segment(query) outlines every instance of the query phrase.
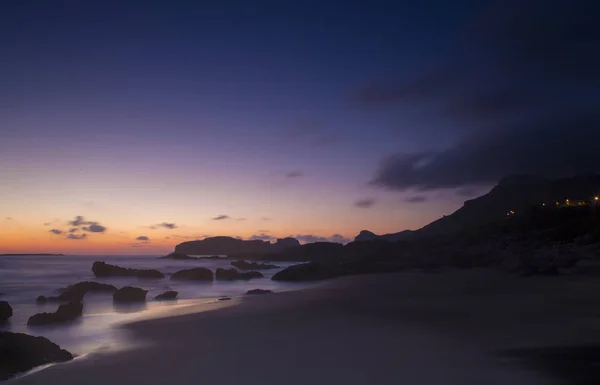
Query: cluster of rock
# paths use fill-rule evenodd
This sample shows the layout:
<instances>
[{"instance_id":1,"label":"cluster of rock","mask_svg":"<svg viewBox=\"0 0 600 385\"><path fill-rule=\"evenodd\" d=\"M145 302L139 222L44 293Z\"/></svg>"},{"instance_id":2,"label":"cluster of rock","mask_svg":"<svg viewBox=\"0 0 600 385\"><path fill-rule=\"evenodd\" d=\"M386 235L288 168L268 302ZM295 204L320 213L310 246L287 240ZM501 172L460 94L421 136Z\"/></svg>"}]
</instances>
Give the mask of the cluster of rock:
<instances>
[{"instance_id":1,"label":"cluster of rock","mask_svg":"<svg viewBox=\"0 0 600 385\"><path fill-rule=\"evenodd\" d=\"M240 272L234 268L226 269L220 268L216 268L215 278L218 280L247 280L255 278L262 278L265 276L261 273L256 271Z\"/></svg>"},{"instance_id":2,"label":"cluster of rock","mask_svg":"<svg viewBox=\"0 0 600 385\"><path fill-rule=\"evenodd\" d=\"M57 296L53 296L47 297L42 295L37 298L37 303L54 302L70 302L77 301L79 302L83 300L84 295L90 292L105 293L114 293L118 289L112 285L88 281L84 281L59 290L61 293Z\"/></svg>"},{"instance_id":3,"label":"cluster of rock","mask_svg":"<svg viewBox=\"0 0 600 385\"><path fill-rule=\"evenodd\" d=\"M108 264L104 262L100 261L93 262L92 271L96 277L129 277L148 278L152 278L156 279L165 278L165 275L159 271L154 269L138 269L124 268L119 266Z\"/></svg>"},{"instance_id":4,"label":"cluster of rock","mask_svg":"<svg viewBox=\"0 0 600 385\"><path fill-rule=\"evenodd\" d=\"M69 361L73 359L73 355L69 352L59 347L58 345L43 337L36 337L25 334L19 333L4 332L0 331L0 380L6 380L19 373L25 372L35 367L51 363Z\"/></svg>"},{"instance_id":5,"label":"cluster of rock","mask_svg":"<svg viewBox=\"0 0 600 385\"><path fill-rule=\"evenodd\" d=\"M278 266L271 264L260 263L254 262L249 262L242 260L237 260L239 261L235 261L231 262L231 265L241 270L260 270L273 269L278 268Z\"/></svg>"},{"instance_id":6,"label":"cluster of rock","mask_svg":"<svg viewBox=\"0 0 600 385\"><path fill-rule=\"evenodd\" d=\"M44 325L57 324L69 322L74 320L82 315L83 309L83 302L70 302L66 304L60 304L56 312L50 313L39 313L34 315L29 318L27 324L30 325Z\"/></svg>"}]
</instances>

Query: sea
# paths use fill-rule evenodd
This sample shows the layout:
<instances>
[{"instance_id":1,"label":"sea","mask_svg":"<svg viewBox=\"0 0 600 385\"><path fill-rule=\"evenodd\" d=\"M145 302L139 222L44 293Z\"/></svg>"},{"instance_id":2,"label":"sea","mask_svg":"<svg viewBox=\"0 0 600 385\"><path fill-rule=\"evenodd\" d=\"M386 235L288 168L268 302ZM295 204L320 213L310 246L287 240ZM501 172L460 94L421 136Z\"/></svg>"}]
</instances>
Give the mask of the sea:
<instances>
[{"instance_id":1,"label":"sea","mask_svg":"<svg viewBox=\"0 0 600 385\"><path fill-rule=\"evenodd\" d=\"M214 271L218 268L231 268L230 260L178 260L158 259L156 255L140 256L105 256L68 255L64 256L0 256L0 300L9 302L13 309L13 315L8 322L0 325L0 330L25 333L45 337L78 356L98 351L118 350L128 345L128 334L118 326L124 323L160 316L169 316L191 306L198 309L215 305L221 297L230 297L236 300L243 297L247 290L260 288L280 292L301 289L318 285L318 283L296 283L272 281L271 277L277 272L296 263L292 262L271 262L280 268L261 271L266 277L251 280L202 282L170 281L168 275L182 269L197 267L206 267ZM83 317L68 324L51 326L27 326L27 319L35 313L56 311L58 303L36 304L36 297L57 295L60 288L82 281L92 281L112 284L118 288L124 286L135 286L148 290L147 301L141 304L115 305L110 294L90 293L85 295ZM166 279L141 279L134 277L96 278L93 274L91 268L94 261L102 261L122 267L156 269L167 275ZM167 290L179 291L178 299L174 301L153 301L153 297Z\"/></svg>"}]
</instances>

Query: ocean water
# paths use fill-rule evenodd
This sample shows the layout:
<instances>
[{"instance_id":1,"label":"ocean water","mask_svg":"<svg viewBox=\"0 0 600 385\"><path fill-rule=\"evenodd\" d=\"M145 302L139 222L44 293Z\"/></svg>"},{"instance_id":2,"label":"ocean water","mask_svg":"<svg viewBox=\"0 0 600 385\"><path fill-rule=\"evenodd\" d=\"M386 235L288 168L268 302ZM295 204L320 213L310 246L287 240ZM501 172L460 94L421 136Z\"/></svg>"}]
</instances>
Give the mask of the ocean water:
<instances>
[{"instance_id":1,"label":"ocean water","mask_svg":"<svg viewBox=\"0 0 600 385\"><path fill-rule=\"evenodd\" d=\"M230 260L202 260L182 261L159 259L155 256L70 256L0 256L0 300L8 301L13 308L13 316L6 324L0 324L0 329L46 337L75 354L84 354L98 350L117 349L126 345L127 335L116 326L125 322L152 317L159 313L175 313L184 306L199 304L213 304L221 296L242 297L247 290L259 288L277 292L295 290L317 285L316 283L294 283L271 281L272 274L296 263L290 262L275 262L281 268L261 271L266 277L244 281L216 281L209 283L170 281L168 276L164 279L140 279L135 277L95 278L91 270L93 262L99 260L124 267L157 269L166 274L193 267L205 267L214 271L218 268L231 268ZM69 324L54 326L27 326L27 319L37 312L55 312L59 304L53 303L37 305L36 298L40 295L58 295L58 289L82 281L93 281L112 284L117 287L134 286L149 290L146 304L126 305L113 304L111 295L90 293L85 296L83 317ZM177 301L152 301L153 297L168 289L179 291Z\"/></svg>"}]
</instances>

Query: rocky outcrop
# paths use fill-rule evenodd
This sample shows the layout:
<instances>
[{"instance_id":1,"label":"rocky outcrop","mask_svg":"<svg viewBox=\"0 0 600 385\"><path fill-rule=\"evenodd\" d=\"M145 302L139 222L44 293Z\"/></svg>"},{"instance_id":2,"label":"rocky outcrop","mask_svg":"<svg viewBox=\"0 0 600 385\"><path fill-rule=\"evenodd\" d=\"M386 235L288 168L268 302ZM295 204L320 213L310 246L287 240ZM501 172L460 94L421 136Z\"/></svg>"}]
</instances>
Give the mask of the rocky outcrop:
<instances>
[{"instance_id":1,"label":"rocky outcrop","mask_svg":"<svg viewBox=\"0 0 600 385\"><path fill-rule=\"evenodd\" d=\"M275 274L272 278L272 280L281 281L310 281L328 279L340 275L338 271L331 266L326 264L316 263L309 263L291 266Z\"/></svg>"},{"instance_id":2,"label":"rocky outcrop","mask_svg":"<svg viewBox=\"0 0 600 385\"><path fill-rule=\"evenodd\" d=\"M409 240L412 235L413 235L413 231L409 230L405 230L397 233L393 233L381 235L377 235L370 231L366 230L362 230L354 239L355 242L360 242L377 240L381 240L391 242L395 242L405 240Z\"/></svg>"},{"instance_id":3,"label":"rocky outcrop","mask_svg":"<svg viewBox=\"0 0 600 385\"><path fill-rule=\"evenodd\" d=\"M189 256L186 254L178 252L173 252L163 257L159 257L159 259L163 259L182 260L196 260L199 258Z\"/></svg>"},{"instance_id":4,"label":"rocky outcrop","mask_svg":"<svg viewBox=\"0 0 600 385\"><path fill-rule=\"evenodd\" d=\"M175 300L177 297L179 292L170 290L160 294L154 297L155 300Z\"/></svg>"},{"instance_id":5,"label":"rocky outcrop","mask_svg":"<svg viewBox=\"0 0 600 385\"><path fill-rule=\"evenodd\" d=\"M270 290L262 289L254 289L246 292L246 295L258 295L269 294L274 293Z\"/></svg>"},{"instance_id":6,"label":"rocky outcrop","mask_svg":"<svg viewBox=\"0 0 600 385\"><path fill-rule=\"evenodd\" d=\"M58 296L52 296L48 297L44 296L39 296L36 301L37 303L56 302L82 302L84 295L90 292L103 293L113 293L118 289L112 285L88 281L84 281L66 287L59 290L62 293Z\"/></svg>"},{"instance_id":7,"label":"rocky outcrop","mask_svg":"<svg viewBox=\"0 0 600 385\"><path fill-rule=\"evenodd\" d=\"M0 301L0 323L3 322L7 321L13 315L13 311L12 308L8 302L4 301Z\"/></svg>"},{"instance_id":8,"label":"rocky outcrop","mask_svg":"<svg viewBox=\"0 0 600 385\"><path fill-rule=\"evenodd\" d=\"M137 287L126 286L116 291L113 295L113 301L122 303L127 302L142 302L146 301L146 295L148 291Z\"/></svg>"},{"instance_id":9,"label":"rocky outcrop","mask_svg":"<svg viewBox=\"0 0 600 385\"><path fill-rule=\"evenodd\" d=\"M171 280L178 280L199 281L213 281L213 275L212 271L206 268L198 267L200 268L196 268L181 270L171 275Z\"/></svg>"},{"instance_id":10,"label":"rocky outcrop","mask_svg":"<svg viewBox=\"0 0 600 385\"><path fill-rule=\"evenodd\" d=\"M218 280L248 280L254 278L261 278L265 276L262 273L254 271L244 272L240 272L234 268L226 269L218 268L216 271L215 278Z\"/></svg>"},{"instance_id":11,"label":"rocky outcrop","mask_svg":"<svg viewBox=\"0 0 600 385\"><path fill-rule=\"evenodd\" d=\"M197 259L202 260L218 260L223 259L222 257L217 255L212 255L214 256L209 256L197 257Z\"/></svg>"},{"instance_id":12,"label":"rocky outcrop","mask_svg":"<svg viewBox=\"0 0 600 385\"><path fill-rule=\"evenodd\" d=\"M65 362L73 359L73 355L49 340L43 337L36 337L21 333L4 332L0 331L0 380L6 380L19 373L25 372L42 365L58 362Z\"/></svg>"},{"instance_id":13,"label":"rocky outcrop","mask_svg":"<svg viewBox=\"0 0 600 385\"><path fill-rule=\"evenodd\" d=\"M82 315L83 308L83 304L80 302L69 302L71 303L63 304L59 305L57 311L53 313L39 313L32 316L28 319L27 325L40 325L59 324L69 322L74 320Z\"/></svg>"},{"instance_id":14,"label":"rocky outcrop","mask_svg":"<svg viewBox=\"0 0 600 385\"><path fill-rule=\"evenodd\" d=\"M267 241L257 240L242 240L231 237L220 236L218 237L210 237L203 240L190 241L181 243L175 247L175 252L194 255L227 255L260 253L264 254L275 253L301 245L296 239L290 238L278 239L274 244Z\"/></svg>"},{"instance_id":15,"label":"rocky outcrop","mask_svg":"<svg viewBox=\"0 0 600 385\"><path fill-rule=\"evenodd\" d=\"M241 270L262 270L278 268L278 266L270 264L259 263L253 262L249 262L242 260L237 260L239 261L235 261L231 262L231 265Z\"/></svg>"},{"instance_id":16,"label":"rocky outcrop","mask_svg":"<svg viewBox=\"0 0 600 385\"><path fill-rule=\"evenodd\" d=\"M153 278L157 279L166 277L165 275L159 271L154 269L136 269L126 268L114 265L108 264L104 262L100 261L93 262L92 271L96 277L116 277L131 276L141 278Z\"/></svg>"},{"instance_id":17,"label":"rocky outcrop","mask_svg":"<svg viewBox=\"0 0 600 385\"><path fill-rule=\"evenodd\" d=\"M228 301L232 299L231 297L222 297L217 299L219 300L217 301Z\"/></svg>"}]
</instances>

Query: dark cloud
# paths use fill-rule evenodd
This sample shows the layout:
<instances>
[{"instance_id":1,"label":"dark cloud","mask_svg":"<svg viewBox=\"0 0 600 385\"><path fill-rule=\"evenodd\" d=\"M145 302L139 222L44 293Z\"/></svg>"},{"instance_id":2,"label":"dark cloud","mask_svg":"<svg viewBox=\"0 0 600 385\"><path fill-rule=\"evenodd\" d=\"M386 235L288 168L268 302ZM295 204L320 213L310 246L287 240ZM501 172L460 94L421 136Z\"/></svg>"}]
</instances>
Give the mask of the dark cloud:
<instances>
[{"instance_id":1,"label":"dark cloud","mask_svg":"<svg viewBox=\"0 0 600 385\"><path fill-rule=\"evenodd\" d=\"M227 215L219 215L216 217L212 218L212 220L216 220L216 221L229 219L231 218Z\"/></svg>"},{"instance_id":2,"label":"dark cloud","mask_svg":"<svg viewBox=\"0 0 600 385\"><path fill-rule=\"evenodd\" d=\"M75 227L74 228L70 228L69 231L69 233L74 233L80 230L79 228Z\"/></svg>"},{"instance_id":3,"label":"dark cloud","mask_svg":"<svg viewBox=\"0 0 600 385\"><path fill-rule=\"evenodd\" d=\"M13 218L11 217L7 217L4 219L9 220L13 220Z\"/></svg>"},{"instance_id":4,"label":"dark cloud","mask_svg":"<svg viewBox=\"0 0 600 385\"><path fill-rule=\"evenodd\" d=\"M428 199L426 196L422 195L416 195L418 196L413 196L406 199L405 201L409 203L422 203L427 201Z\"/></svg>"},{"instance_id":5,"label":"dark cloud","mask_svg":"<svg viewBox=\"0 0 600 385\"><path fill-rule=\"evenodd\" d=\"M238 218L235 220L240 221L245 221L248 219L246 218Z\"/></svg>"},{"instance_id":6,"label":"dark cloud","mask_svg":"<svg viewBox=\"0 0 600 385\"><path fill-rule=\"evenodd\" d=\"M63 234L63 231L58 229L52 229L48 231L50 232L57 235Z\"/></svg>"},{"instance_id":7,"label":"dark cloud","mask_svg":"<svg viewBox=\"0 0 600 385\"><path fill-rule=\"evenodd\" d=\"M269 241L276 240L277 238L265 233L259 233L261 234L256 234L249 237L248 240L256 240Z\"/></svg>"},{"instance_id":8,"label":"dark cloud","mask_svg":"<svg viewBox=\"0 0 600 385\"><path fill-rule=\"evenodd\" d=\"M106 227L103 226L96 223L93 223L88 226L84 227L82 227L82 230L90 232L101 233L102 233L106 231Z\"/></svg>"},{"instance_id":9,"label":"dark cloud","mask_svg":"<svg viewBox=\"0 0 600 385\"><path fill-rule=\"evenodd\" d=\"M149 237L145 236L138 236L136 239L136 240L141 241L149 241Z\"/></svg>"},{"instance_id":10,"label":"dark cloud","mask_svg":"<svg viewBox=\"0 0 600 385\"><path fill-rule=\"evenodd\" d=\"M537 174L553 177L600 171L600 64L600 6L596 1L584 0L573 2L548 2L537 0L521 2L511 0L496 3L477 17L460 40L452 56L438 61L442 66L426 71L412 80L370 84L359 91L357 100L365 106L396 106L422 109L436 121L446 121L445 129L455 130L460 139L452 147L442 150L395 154L383 160L372 183L378 186L396 190L450 188L495 182L508 174Z\"/></svg>"},{"instance_id":11,"label":"dark cloud","mask_svg":"<svg viewBox=\"0 0 600 385\"><path fill-rule=\"evenodd\" d=\"M102 233L106 231L106 227L101 225L95 221L88 221L82 216L76 216L74 220L68 222L69 226L70 225L74 227L69 230L70 234L76 232L79 227L81 230L89 232Z\"/></svg>"},{"instance_id":12,"label":"dark cloud","mask_svg":"<svg viewBox=\"0 0 600 385\"><path fill-rule=\"evenodd\" d=\"M83 233L85 234L75 235L77 234L68 234L66 238L68 239L75 240L84 240L87 238L87 234Z\"/></svg>"},{"instance_id":13,"label":"dark cloud","mask_svg":"<svg viewBox=\"0 0 600 385\"><path fill-rule=\"evenodd\" d=\"M312 118L299 120L290 130L284 132L284 139L289 143L290 141L296 143L307 144L313 146L326 146L335 144L341 141L343 135L338 132L335 132L327 128L325 122Z\"/></svg>"},{"instance_id":14,"label":"dark cloud","mask_svg":"<svg viewBox=\"0 0 600 385\"><path fill-rule=\"evenodd\" d=\"M343 244L350 242L351 240L339 234L335 234L329 237L325 237L317 236L309 234L300 234L289 237L295 238L302 243L326 242L345 243Z\"/></svg>"},{"instance_id":15,"label":"dark cloud","mask_svg":"<svg viewBox=\"0 0 600 385\"><path fill-rule=\"evenodd\" d=\"M51 224L51 222L46 222L42 224L45 226L50 226Z\"/></svg>"},{"instance_id":16,"label":"dark cloud","mask_svg":"<svg viewBox=\"0 0 600 385\"><path fill-rule=\"evenodd\" d=\"M302 177L304 175L302 171L296 170L297 171L292 171L287 173L286 176L286 178L290 178L290 179Z\"/></svg>"},{"instance_id":17,"label":"dark cloud","mask_svg":"<svg viewBox=\"0 0 600 385\"><path fill-rule=\"evenodd\" d=\"M160 227L168 229L173 229L177 228L177 225L174 223L170 223L164 222L150 227L151 229L155 229L158 227Z\"/></svg>"},{"instance_id":18,"label":"dark cloud","mask_svg":"<svg viewBox=\"0 0 600 385\"><path fill-rule=\"evenodd\" d=\"M376 203L374 199L372 198L364 198L366 199L361 199L355 202L354 205L359 208L367 208L372 207Z\"/></svg>"}]
</instances>

